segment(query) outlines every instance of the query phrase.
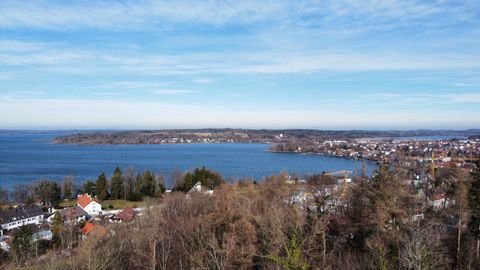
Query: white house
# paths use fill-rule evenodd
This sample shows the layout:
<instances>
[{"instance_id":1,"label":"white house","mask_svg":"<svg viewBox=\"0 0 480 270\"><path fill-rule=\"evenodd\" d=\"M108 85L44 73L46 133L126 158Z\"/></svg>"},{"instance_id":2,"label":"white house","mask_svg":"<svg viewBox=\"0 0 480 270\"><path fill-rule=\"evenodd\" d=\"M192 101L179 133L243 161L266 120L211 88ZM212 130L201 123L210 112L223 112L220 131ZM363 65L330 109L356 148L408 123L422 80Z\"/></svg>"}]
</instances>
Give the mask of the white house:
<instances>
[{"instance_id":1,"label":"white house","mask_svg":"<svg viewBox=\"0 0 480 270\"><path fill-rule=\"evenodd\" d=\"M201 193L209 195L211 195L213 194L213 190L208 190L207 188L203 187L200 181L198 181L187 193L187 197L189 194L196 193Z\"/></svg>"},{"instance_id":2,"label":"white house","mask_svg":"<svg viewBox=\"0 0 480 270\"><path fill-rule=\"evenodd\" d=\"M100 204L93 200L91 196L87 194L82 194L84 195L79 195L77 199L77 206L84 210L86 212L91 216L95 216L100 214L102 213L102 209Z\"/></svg>"},{"instance_id":3,"label":"white house","mask_svg":"<svg viewBox=\"0 0 480 270\"><path fill-rule=\"evenodd\" d=\"M51 230L41 230L37 232L32 235L34 241L43 240L52 240L53 236L53 234Z\"/></svg>"},{"instance_id":4,"label":"white house","mask_svg":"<svg viewBox=\"0 0 480 270\"><path fill-rule=\"evenodd\" d=\"M3 235L3 231L8 231L20 227L24 225L32 224L39 225L43 223L44 219L44 212L39 206L35 205L29 205L31 206L13 208L9 210L0 212L0 235Z\"/></svg>"},{"instance_id":5,"label":"white house","mask_svg":"<svg viewBox=\"0 0 480 270\"><path fill-rule=\"evenodd\" d=\"M201 182L197 182L187 193L202 192L202 187Z\"/></svg>"},{"instance_id":6,"label":"white house","mask_svg":"<svg viewBox=\"0 0 480 270\"><path fill-rule=\"evenodd\" d=\"M433 207L434 210L436 210L444 208L449 206L453 204L452 201L449 200L444 193L433 193L428 197L428 201L429 205Z\"/></svg>"},{"instance_id":7,"label":"white house","mask_svg":"<svg viewBox=\"0 0 480 270\"><path fill-rule=\"evenodd\" d=\"M9 252L10 248L10 245L8 244L8 240L10 240L10 237L8 236L0 236L0 249L4 250L5 252Z\"/></svg>"}]
</instances>

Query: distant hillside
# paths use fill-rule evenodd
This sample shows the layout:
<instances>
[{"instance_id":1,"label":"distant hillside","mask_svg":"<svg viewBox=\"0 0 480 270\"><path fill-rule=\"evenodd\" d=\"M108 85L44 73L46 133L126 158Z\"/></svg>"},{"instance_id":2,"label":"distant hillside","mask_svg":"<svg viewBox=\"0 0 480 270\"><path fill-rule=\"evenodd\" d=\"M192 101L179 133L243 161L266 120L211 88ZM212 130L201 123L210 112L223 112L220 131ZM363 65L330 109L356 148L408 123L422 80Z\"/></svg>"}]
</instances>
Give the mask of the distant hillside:
<instances>
[{"instance_id":1,"label":"distant hillside","mask_svg":"<svg viewBox=\"0 0 480 270\"><path fill-rule=\"evenodd\" d=\"M394 138L403 137L436 136L469 137L480 136L480 129L459 131L453 130L424 130L398 131L394 130L390 131L348 130L322 130L300 129L271 130L267 129L256 130L252 129L172 129L170 130L117 131L104 131L79 133L56 137L54 142L60 144L160 144L183 143L210 143L233 142L260 143L280 143L296 141L303 141L342 140L348 140L362 138L372 138L379 137Z\"/></svg>"}]
</instances>

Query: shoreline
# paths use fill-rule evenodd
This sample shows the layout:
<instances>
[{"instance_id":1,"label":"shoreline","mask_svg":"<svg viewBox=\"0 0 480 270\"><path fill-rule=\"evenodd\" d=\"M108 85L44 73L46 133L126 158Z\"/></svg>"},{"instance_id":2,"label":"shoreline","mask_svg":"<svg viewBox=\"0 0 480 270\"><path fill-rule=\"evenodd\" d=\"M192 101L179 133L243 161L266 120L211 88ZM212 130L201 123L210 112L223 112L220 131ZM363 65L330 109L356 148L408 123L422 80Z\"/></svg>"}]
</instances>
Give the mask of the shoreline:
<instances>
[{"instance_id":1,"label":"shoreline","mask_svg":"<svg viewBox=\"0 0 480 270\"><path fill-rule=\"evenodd\" d=\"M376 160L364 158L359 158L347 156L335 155L318 152L311 152L291 151L278 151L269 149L268 152L277 153L299 154L310 155L320 155L322 156L336 158L354 160L361 161L365 161L374 163L378 165L380 162Z\"/></svg>"},{"instance_id":2,"label":"shoreline","mask_svg":"<svg viewBox=\"0 0 480 270\"><path fill-rule=\"evenodd\" d=\"M263 142L226 142L228 141L222 142L186 142L164 143L80 143L60 142L56 142L55 140L51 140L50 142L51 144L60 145L65 145L86 146L116 146L137 145L190 145L211 144L259 144L270 145L273 143Z\"/></svg>"}]
</instances>

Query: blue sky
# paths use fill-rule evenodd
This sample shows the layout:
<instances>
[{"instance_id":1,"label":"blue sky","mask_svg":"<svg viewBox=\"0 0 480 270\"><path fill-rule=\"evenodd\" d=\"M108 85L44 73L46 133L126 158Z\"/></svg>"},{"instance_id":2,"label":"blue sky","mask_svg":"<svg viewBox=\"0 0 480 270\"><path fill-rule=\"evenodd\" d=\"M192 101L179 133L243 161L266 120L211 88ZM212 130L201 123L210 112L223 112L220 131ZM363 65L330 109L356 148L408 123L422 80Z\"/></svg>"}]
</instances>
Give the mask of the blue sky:
<instances>
[{"instance_id":1,"label":"blue sky","mask_svg":"<svg viewBox=\"0 0 480 270\"><path fill-rule=\"evenodd\" d=\"M131 128L190 128L213 127L354 129L480 128L480 1L393 1L343 0L321 1L76 1L16 1L2 0L0 6L0 128L8 129Z\"/></svg>"}]
</instances>

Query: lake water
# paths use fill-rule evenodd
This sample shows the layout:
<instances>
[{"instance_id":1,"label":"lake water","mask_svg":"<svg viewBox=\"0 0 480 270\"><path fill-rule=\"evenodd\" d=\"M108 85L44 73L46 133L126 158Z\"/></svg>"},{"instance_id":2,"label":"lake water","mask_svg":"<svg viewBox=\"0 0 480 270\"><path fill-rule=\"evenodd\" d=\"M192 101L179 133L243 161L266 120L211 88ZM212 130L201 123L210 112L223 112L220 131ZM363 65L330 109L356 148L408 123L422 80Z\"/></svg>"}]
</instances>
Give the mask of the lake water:
<instances>
[{"instance_id":1,"label":"lake water","mask_svg":"<svg viewBox=\"0 0 480 270\"><path fill-rule=\"evenodd\" d=\"M20 183L29 183L35 180L42 179L60 180L69 175L74 175L77 182L82 182L87 179L96 179L101 172L106 172L109 177L116 166L121 168L134 167L137 171L150 170L157 173L162 172L168 177L173 170L190 170L198 167L205 166L222 174L230 182L242 177L252 177L259 180L266 176L284 171L301 175L319 173L326 171L352 170L360 173L362 162L349 159L330 157L318 155L310 155L290 153L273 153L268 151L269 145L261 144L181 144L159 145L102 145L90 146L68 145L58 145L50 142L58 134L52 133L45 134L0 134L0 187L9 188ZM375 166L371 162L369 168L370 172Z\"/></svg>"}]
</instances>

